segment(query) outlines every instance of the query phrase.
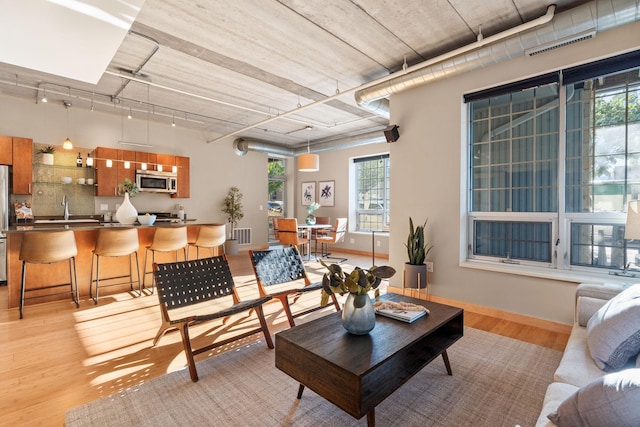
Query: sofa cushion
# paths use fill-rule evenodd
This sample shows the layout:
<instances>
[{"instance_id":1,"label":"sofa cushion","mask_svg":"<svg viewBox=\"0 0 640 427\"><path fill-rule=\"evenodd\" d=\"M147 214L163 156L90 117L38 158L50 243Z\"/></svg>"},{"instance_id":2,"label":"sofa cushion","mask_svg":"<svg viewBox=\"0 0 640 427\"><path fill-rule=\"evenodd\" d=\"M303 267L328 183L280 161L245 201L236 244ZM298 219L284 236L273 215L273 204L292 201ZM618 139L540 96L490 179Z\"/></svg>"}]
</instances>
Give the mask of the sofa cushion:
<instances>
[{"instance_id":1,"label":"sofa cushion","mask_svg":"<svg viewBox=\"0 0 640 427\"><path fill-rule=\"evenodd\" d=\"M606 371L621 369L630 359L640 353L640 285L636 284L628 288L612 298L589 319L587 326L587 341L590 353L598 367Z\"/></svg>"},{"instance_id":2,"label":"sofa cushion","mask_svg":"<svg viewBox=\"0 0 640 427\"><path fill-rule=\"evenodd\" d=\"M568 426L598 426L637 427L640 423L640 412L637 407L640 400L640 369L628 369L622 371L606 375L581 388L561 403L557 410L549 414L548 418L559 427Z\"/></svg>"},{"instance_id":3,"label":"sofa cushion","mask_svg":"<svg viewBox=\"0 0 640 427\"><path fill-rule=\"evenodd\" d=\"M542 409L539 417L534 427L553 427L554 425L550 420L547 415L557 410L561 403L577 391L579 387L564 383L558 382L554 382L548 386L545 395Z\"/></svg>"},{"instance_id":4,"label":"sofa cushion","mask_svg":"<svg viewBox=\"0 0 640 427\"><path fill-rule=\"evenodd\" d=\"M567 383L579 387L585 385L605 374L595 363L590 354L587 344L587 331L585 327L581 327L575 324L571 332L559 365L554 374L554 381L557 382Z\"/></svg>"}]
</instances>

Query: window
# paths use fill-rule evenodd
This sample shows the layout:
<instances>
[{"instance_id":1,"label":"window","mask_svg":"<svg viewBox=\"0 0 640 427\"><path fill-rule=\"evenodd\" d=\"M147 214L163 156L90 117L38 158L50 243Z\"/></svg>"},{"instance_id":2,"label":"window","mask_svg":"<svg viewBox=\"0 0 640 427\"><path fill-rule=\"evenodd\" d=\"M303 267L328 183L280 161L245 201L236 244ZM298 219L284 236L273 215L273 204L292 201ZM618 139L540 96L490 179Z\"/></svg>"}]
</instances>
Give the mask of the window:
<instances>
[{"instance_id":1,"label":"window","mask_svg":"<svg viewBox=\"0 0 640 427\"><path fill-rule=\"evenodd\" d=\"M524 81L465 96L469 110L468 259L511 264L528 264L562 269L617 270L631 264L640 269L640 242L623 239L627 201L638 198L640 193L640 51L613 58ZM560 133L561 118L566 118L566 133ZM562 74L564 87L558 83Z\"/></svg>"},{"instance_id":2,"label":"window","mask_svg":"<svg viewBox=\"0 0 640 427\"><path fill-rule=\"evenodd\" d=\"M285 189L286 183L286 163L283 159L269 158L268 161L268 199L267 204L269 225L268 223L269 240L272 241L276 240L273 231L273 222L272 218L277 217L281 217L284 215L285 205L284 196L286 193Z\"/></svg>"},{"instance_id":3,"label":"window","mask_svg":"<svg viewBox=\"0 0 640 427\"><path fill-rule=\"evenodd\" d=\"M355 213L356 231L379 231L388 230L389 225L390 193L390 160L388 154L353 159L353 165L355 181L355 191L353 195L356 208Z\"/></svg>"}]
</instances>

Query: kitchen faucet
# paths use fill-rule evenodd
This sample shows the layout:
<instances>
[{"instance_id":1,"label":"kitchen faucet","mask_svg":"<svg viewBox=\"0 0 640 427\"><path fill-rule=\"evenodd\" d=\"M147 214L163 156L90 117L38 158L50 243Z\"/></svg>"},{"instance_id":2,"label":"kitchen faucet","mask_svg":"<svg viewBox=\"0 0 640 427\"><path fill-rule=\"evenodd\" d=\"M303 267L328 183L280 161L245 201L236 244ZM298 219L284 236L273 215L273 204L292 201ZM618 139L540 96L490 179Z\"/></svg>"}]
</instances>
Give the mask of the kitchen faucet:
<instances>
[{"instance_id":1,"label":"kitchen faucet","mask_svg":"<svg viewBox=\"0 0 640 427\"><path fill-rule=\"evenodd\" d=\"M64 220L68 220L69 218L68 200L66 195L64 195L63 198L61 205L64 206Z\"/></svg>"}]
</instances>

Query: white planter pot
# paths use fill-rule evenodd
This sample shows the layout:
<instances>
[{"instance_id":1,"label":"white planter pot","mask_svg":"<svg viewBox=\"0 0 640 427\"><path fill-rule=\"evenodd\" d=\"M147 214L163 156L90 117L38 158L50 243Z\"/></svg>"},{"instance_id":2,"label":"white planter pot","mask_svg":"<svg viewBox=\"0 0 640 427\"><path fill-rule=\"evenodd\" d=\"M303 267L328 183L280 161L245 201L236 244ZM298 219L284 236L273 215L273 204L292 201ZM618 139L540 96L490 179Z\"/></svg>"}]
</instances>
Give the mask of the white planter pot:
<instances>
[{"instance_id":1,"label":"white planter pot","mask_svg":"<svg viewBox=\"0 0 640 427\"><path fill-rule=\"evenodd\" d=\"M225 247L225 253L231 255L237 255L238 253L238 244L237 240L233 239L229 239L231 240L226 240L224 245Z\"/></svg>"},{"instance_id":2,"label":"white planter pot","mask_svg":"<svg viewBox=\"0 0 640 427\"><path fill-rule=\"evenodd\" d=\"M42 153L42 160L43 164L48 165L53 165L54 163L54 155L51 153Z\"/></svg>"}]
</instances>

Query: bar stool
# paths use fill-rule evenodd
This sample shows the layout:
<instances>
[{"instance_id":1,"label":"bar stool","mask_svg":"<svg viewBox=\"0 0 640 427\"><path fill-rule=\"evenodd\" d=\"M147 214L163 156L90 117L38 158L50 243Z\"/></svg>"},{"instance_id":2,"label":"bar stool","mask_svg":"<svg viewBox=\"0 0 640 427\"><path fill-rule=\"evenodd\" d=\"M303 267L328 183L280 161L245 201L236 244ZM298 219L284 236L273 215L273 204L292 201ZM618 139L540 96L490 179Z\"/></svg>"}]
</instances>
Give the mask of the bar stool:
<instances>
[{"instance_id":1,"label":"bar stool","mask_svg":"<svg viewBox=\"0 0 640 427\"><path fill-rule=\"evenodd\" d=\"M129 283L131 291L133 291L133 284L138 283L138 295L141 295L141 284L137 250L139 247L139 242L138 233L136 228L120 228L116 229L103 229L99 230L97 241L94 249L92 255L90 282L90 296L96 305L98 303L100 286L104 287L120 285ZM128 281L100 285L100 257L124 257L129 256L129 274L109 277L101 279L110 281L129 277ZM132 268L133 255L135 255L135 264L137 271L137 280L133 281ZM95 282L95 299L93 296L92 290ZM94 277L94 258L95 260L95 280Z\"/></svg>"},{"instance_id":2,"label":"bar stool","mask_svg":"<svg viewBox=\"0 0 640 427\"><path fill-rule=\"evenodd\" d=\"M203 225L199 227L198 235L195 242L189 244L187 248L187 259L189 259L189 253L191 246L196 247L196 259L199 259L199 248L208 248L212 250L212 256L215 256L214 250L218 247L222 246L224 251L224 245L226 238L226 229L224 223L219 225Z\"/></svg>"},{"instance_id":3,"label":"bar stool","mask_svg":"<svg viewBox=\"0 0 640 427\"><path fill-rule=\"evenodd\" d=\"M157 227L155 231L152 243L146 247L144 266L143 288L146 288L147 264L148 252L152 251L151 268L148 273L152 273L153 264L155 263L155 252L171 252L175 251L176 259L176 263L178 260L178 251L182 248L185 261L186 259L186 248L188 243L187 236L187 226L169 226L167 227ZM155 280L152 275L151 289L151 293L154 293Z\"/></svg>"},{"instance_id":4,"label":"bar stool","mask_svg":"<svg viewBox=\"0 0 640 427\"><path fill-rule=\"evenodd\" d=\"M21 296L20 303L20 319L23 318L24 305L25 299L31 299L69 293L67 291L25 298L25 293L30 292L56 288L64 286L70 286L70 294L77 307L79 307L79 297L77 283L76 267L75 258L78 252L74 233L71 229L62 231L31 231L24 233L21 246L19 258L22 262ZM25 289L26 279L26 267L28 263L33 264L51 264L68 260L69 264L69 283L45 286L31 289Z\"/></svg>"}]
</instances>

